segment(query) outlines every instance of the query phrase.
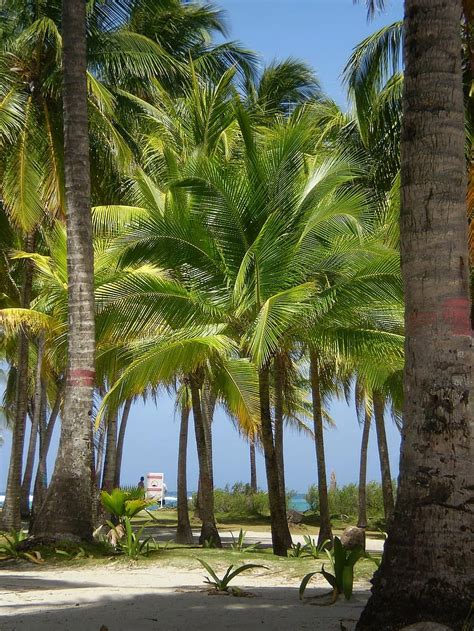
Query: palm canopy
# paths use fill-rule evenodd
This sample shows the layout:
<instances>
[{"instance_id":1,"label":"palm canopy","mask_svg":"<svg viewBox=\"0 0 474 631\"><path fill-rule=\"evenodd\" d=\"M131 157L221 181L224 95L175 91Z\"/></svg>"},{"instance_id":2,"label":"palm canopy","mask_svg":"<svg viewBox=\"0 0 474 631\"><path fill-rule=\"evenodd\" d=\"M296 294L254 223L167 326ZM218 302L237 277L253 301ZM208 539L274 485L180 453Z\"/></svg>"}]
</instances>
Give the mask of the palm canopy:
<instances>
[{"instance_id":1,"label":"palm canopy","mask_svg":"<svg viewBox=\"0 0 474 631\"><path fill-rule=\"evenodd\" d=\"M126 397L132 390L169 377L174 372L192 371L202 367L220 370L229 361L248 371L249 382L252 365L238 358L247 356L257 368L267 363L288 335L299 336L302 320L310 323L316 318L322 331L325 318L333 317L332 326L326 325L326 335L351 326L356 320L362 332L375 338L392 316L377 316L383 305L398 296L399 282L390 278L377 293L375 275L398 275L398 259L391 250L374 245L372 213L369 203L355 181L360 174L356 163L343 158L324 161L311 154L314 144L312 131L299 113L271 131L256 131L244 110L237 104L237 115L242 143L240 162L223 162L214 156L199 152L183 163L180 177L162 190L149 177L139 172L128 189L130 206L106 210L111 216L124 212L128 219L114 246L127 273L115 282L102 286L98 296L109 336L126 340L130 363L116 388L116 395ZM348 309L350 292L358 292L358 308ZM364 290L372 288L373 310L366 304ZM348 342L339 342L338 352L347 352ZM363 348L361 356L371 344L366 338Z\"/></svg>"}]
</instances>

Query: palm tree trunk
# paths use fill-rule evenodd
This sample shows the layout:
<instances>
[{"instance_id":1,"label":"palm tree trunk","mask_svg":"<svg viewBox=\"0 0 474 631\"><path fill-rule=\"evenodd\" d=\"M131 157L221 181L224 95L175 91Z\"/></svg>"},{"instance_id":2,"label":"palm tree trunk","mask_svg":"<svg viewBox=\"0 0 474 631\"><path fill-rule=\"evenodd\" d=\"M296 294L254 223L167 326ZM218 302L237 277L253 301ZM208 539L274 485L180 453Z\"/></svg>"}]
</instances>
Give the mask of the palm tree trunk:
<instances>
[{"instance_id":1,"label":"palm tree trunk","mask_svg":"<svg viewBox=\"0 0 474 631\"><path fill-rule=\"evenodd\" d=\"M0 530L19 530L21 526L21 519L20 506L25 430L28 406L28 370L29 342L26 333L20 332L18 338L18 357L15 398L15 417L12 435L12 444L5 499L0 518ZM29 308L31 297L33 274L33 266L31 260L25 259L20 302L22 308ZM34 238L31 234L25 238L25 250L32 253L34 247Z\"/></svg>"},{"instance_id":2,"label":"palm tree trunk","mask_svg":"<svg viewBox=\"0 0 474 631\"><path fill-rule=\"evenodd\" d=\"M181 418L179 439L178 460L177 493L177 523L176 542L180 544L193 544L193 537L189 515L187 489L187 453L188 431L190 409L187 405L182 405L181 412Z\"/></svg>"},{"instance_id":3,"label":"palm tree trunk","mask_svg":"<svg viewBox=\"0 0 474 631\"><path fill-rule=\"evenodd\" d=\"M46 463L49 449L56 421L60 411L61 404L63 393L63 388L61 384L58 388L56 397L43 438L40 437L40 450L38 466L35 481L33 495L33 500L31 512L30 527L31 532L35 517L38 513L45 499L47 486ZM43 401L46 402L46 393Z\"/></svg>"},{"instance_id":4,"label":"palm tree trunk","mask_svg":"<svg viewBox=\"0 0 474 631\"><path fill-rule=\"evenodd\" d=\"M94 277L90 199L90 176L86 71L87 62L86 39L86 9L84 0L63 0L62 26L64 87L63 92L64 134L65 140L64 155L67 216L68 288L69 321L67 377L60 443L52 480L44 503L34 523L34 535L73 540L91 540L93 527L92 478L92 397L95 379Z\"/></svg>"},{"instance_id":5,"label":"palm tree trunk","mask_svg":"<svg viewBox=\"0 0 474 631\"><path fill-rule=\"evenodd\" d=\"M206 445L208 453L209 465L209 469L212 486L214 487L213 466L213 450L212 429L212 425L216 401L216 397L212 390L210 385L206 380L203 387L202 402L202 408L206 441Z\"/></svg>"},{"instance_id":6,"label":"palm tree trunk","mask_svg":"<svg viewBox=\"0 0 474 631\"><path fill-rule=\"evenodd\" d=\"M280 493L283 498L286 513L286 492L284 462L284 422L283 415L284 377L283 373L284 369L284 365L281 356L277 355L274 360L274 373L275 395L275 419L274 440L280 486Z\"/></svg>"},{"instance_id":7,"label":"palm tree trunk","mask_svg":"<svg viewBox=\"0 0 474 631\"><path fill-rule=\"evenodd\" d=\"M96 449L95 468L96 476L96 482L97 488L100 488L100 483L102 479L103 475L103 471L105 448L105 442L107 430L105 424L103 417L97 432L100 432L96 441L97 444Z\"/></svg>"},{"instance_id":8,"label":"palm tree trunk","mask_svg":"<svg viewBox=\"0 0 474 631\"><path fill-rule=\"evenodd\" d=\"M200 391L201 384L196 376L190 377L190 384L198 459L199 463L200 481L201 490L199 511L202 522L201 532L199 541L202 545L206 541L212 541L215 547L222 547L220 538L215 521L214 508L214 499L212 483L209 468L209 455L207 449Z\"/></svg>"},{"instance_id":9,"label":"palm tree trunk","mask_svg":"<svg viewBox=\"0 0 474 631\"><path fill-rule=\"evenodd\" d=\"M385 522L388 525L393 515L394 507L394 502L390 468L389 457L384 418L385 399L380 393L374 392L373 397L374 415L377 437L378 450L380 460L382 487L382 494L383 498Z\"/></svg>"},{"instance_id":10,"label":"palm tree trunk","mask_svg":"<svg viewBox=\"0 0 474 631\"><path fill-rule=\"evenodd\" d=\"M37 359L35 375L35 389L33 407L33 416L31 420L31 429L26 464L22 482L20 502L20 511L22 519L27 519L30 514L30 508L29 499L33 474L34 463L36 454L36 448L39 431L40 420L43 412L43 405L42 398L43 384L41 374L44 352L44 335L39 336L37 348Z\"/></svg>"},{"instance_id":11,"label":"palm tree trunk","mask_svg":"<svg viewBox=\"0 0 474 631\"><path fill-rule=\"evenodd\" d=\"M316 457L318 477L318 488L320 519L320 525L318 539L318 545L328 539L332 541L333 537L330 518L325 458L324 443L322 405L320 387L319 364L317 353L314 351L310 351L310 374L313 408L313 414Z\"/></svg>"},{"instance_id":12,"label":"palm tree trunk","mask_svg":"<svg viewBox=\"0 0 474 631\"><path fill-rule=\"evenodd\" d=\"M257 477L256 462L256 458L255 441L251 438L249 452L250 450L250 484L252 492L255 493L258 491Z\"/></svg>"},{"instance_id":13,"label":"palm tree trunk","mask_svg":"<svg viewBox=\"0 0 474 631\"><path fill-rule=\"evenodd\" d=\"M132 403L132 399L127 399L123 408L121 421L117 444L116 456L115 471L114 484L114 488L120 488L120 483L121 473L123 453L124 442L128 419Z\"/></svg>"},{"instance_id":14,"label":"palm tree trunk","mask_svg":"<svg viewBox=\"0 0 474 631\"><path fill-rule=\"evenodd\" d=\"M404 113L401 162L402 166L401 246L405 299L406 360L404 378L405 391L399 484L394 515L390 525L381 565L373 580L372 594L357 626L358 631L381 629L391 631L425 619L461 630L470 610L474 588L474 514L472 509L474 482L474 434L473 357L470 309L466 211L465 138L460 35L461 0L405 0L405 52Z\"/></svg>"},{"instance_id":15,"label":"palm tree trunk","mask_svg":"<svg viewBox=\"0 0 474 631\"><path fill-rule=\"evenodd\" d=\"M358 519L357 526L360 528L367 528L367 502L366 498L367 486L367 464L368 448L371 420L371 414L366 410L365 414L362 437L360 457L360 465L358 491Z\"/></svg>"},{"instance_id":16,"label":"palm tree trunk","mask_svg":"<svg viewBox=\"0 0 474 631\"><path fill-rule=\"evenodd\" d=\"M287 556L287 551L291 546L291 536L288 525L284 503L284 499L281 495L281 489L278 471L278 464L274 445L270 403L269 380L269 367L262 367L259 373L259 386L261 429L264 453L271 519L271 526L273 553L280 556Z\"/></svg>"},{"instance_id":17,"label":"palm tree trunk","mask_svg":"<svg viewBox=\"0 0 474 631\"><path fill-rule=\"evenodd\" d=\"M105 456L104 468L101 488L110 493L113 488L115 478L116 466L117 444L117 423L118 413L115 411L110 411L107 420L107 432Z\"/></svg>"}]
</instances>

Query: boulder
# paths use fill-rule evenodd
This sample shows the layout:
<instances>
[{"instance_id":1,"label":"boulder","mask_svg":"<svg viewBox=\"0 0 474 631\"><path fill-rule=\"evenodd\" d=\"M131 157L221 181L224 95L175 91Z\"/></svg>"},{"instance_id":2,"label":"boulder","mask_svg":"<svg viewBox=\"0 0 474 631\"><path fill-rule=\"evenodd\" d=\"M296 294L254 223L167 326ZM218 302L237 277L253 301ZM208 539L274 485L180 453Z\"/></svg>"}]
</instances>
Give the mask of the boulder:
<instances>
[{"instance_id":1,"label":"boulder","mask_svg":"<svg viewBox=\"0 0 474 631\"><path fill-rule=\"evenodd\" d=\"M304 514L298 511L291 509L287 511L287 520L289 524L294 524L296 525L301 524L304 518Z\"/></svg>"},{"instance_id":2,"label":"boulder","mask_svg":"<svg viewBox=\"0 0 474 631\"><path fill-rule=\"evenodd\" d=\"M343 532L341 536L341 542L343 546L348 549L352 549L358 546L362 546L365 550L365 530L361 528L354 526L348 526Z\"/></svg>"}]
</instances>

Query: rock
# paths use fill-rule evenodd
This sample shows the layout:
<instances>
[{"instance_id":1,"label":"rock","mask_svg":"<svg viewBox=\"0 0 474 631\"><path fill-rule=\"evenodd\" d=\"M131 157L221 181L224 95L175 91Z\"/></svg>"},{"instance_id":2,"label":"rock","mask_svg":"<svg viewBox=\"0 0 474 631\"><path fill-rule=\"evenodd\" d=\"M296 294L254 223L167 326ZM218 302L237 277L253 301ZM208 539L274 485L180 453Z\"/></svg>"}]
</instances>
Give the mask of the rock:
<instances>
[{"instance_id":1,"label":"rock","mask_svg":"<svg viewBox=\"0 0 474 631\"><path fill-rule=\"evenodd\" d=\"M287 511L287 519L288 523L293 524L301 524L304 518L304 514L298 511L291 509Z\"/></svg>"},{"instance_id":2,"label":"rock","mask_svg":"<svg viewBox=\"0 0 474 631\"><path fill-rule=\"evenodd\" d=\"M341 542L343 546L348 549L352 549L358 546L362 546L365 550L365 530L354 526L348 526L343 532L341 536Z\"/></svg>"},{"instance_id":3,"label":"rock","mask_svg":"<svg viewBox=\"0 0 474 631\"><path fill-rule=\"evenodd\" d=\"M433 622L420 622L403 628L401 631L452 631L451 628L441 624Z\"/></svg>"}]
</instances>

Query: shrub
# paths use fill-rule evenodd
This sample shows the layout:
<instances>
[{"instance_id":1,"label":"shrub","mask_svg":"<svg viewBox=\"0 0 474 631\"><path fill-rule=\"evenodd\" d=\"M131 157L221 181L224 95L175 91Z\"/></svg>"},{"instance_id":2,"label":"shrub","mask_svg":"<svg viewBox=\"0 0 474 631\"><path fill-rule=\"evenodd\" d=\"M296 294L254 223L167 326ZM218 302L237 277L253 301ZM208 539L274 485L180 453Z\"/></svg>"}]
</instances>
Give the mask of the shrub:
<instances>
[{"instance_id":1,"label":"shrub","mask_svg":"<svg viewBox=\"0 0 474 631\"><path fill-rule=\"evenodd\" d=\"M309 510L316 512L319 508L319 502L318 489L317 485L313 484L309 486L309 487L307 492L305 496L305 500L309 506Z\"/></svg>"},{"instance_id":2,"label":"shrub","mask_svg":"<svg viewBox=\"0 0 474 631\"><path fill-rule=\"evenodd\" d=\"M214 489L214 503L216 513L225 513L233 515L260 516L269 514L269 504L267 492L259 491L255 493L251 492L250 486L242 483L235 483L231 489L228 484L224 489Z\"/></svg>"}]
</instances>

